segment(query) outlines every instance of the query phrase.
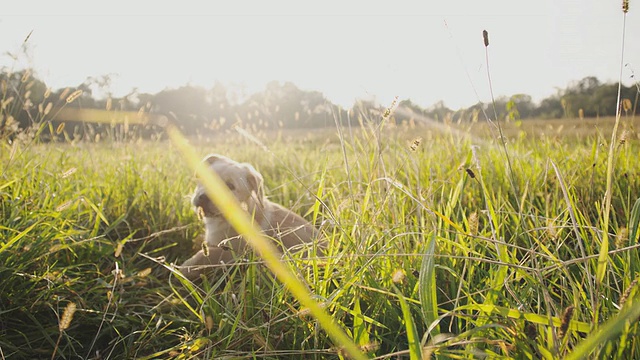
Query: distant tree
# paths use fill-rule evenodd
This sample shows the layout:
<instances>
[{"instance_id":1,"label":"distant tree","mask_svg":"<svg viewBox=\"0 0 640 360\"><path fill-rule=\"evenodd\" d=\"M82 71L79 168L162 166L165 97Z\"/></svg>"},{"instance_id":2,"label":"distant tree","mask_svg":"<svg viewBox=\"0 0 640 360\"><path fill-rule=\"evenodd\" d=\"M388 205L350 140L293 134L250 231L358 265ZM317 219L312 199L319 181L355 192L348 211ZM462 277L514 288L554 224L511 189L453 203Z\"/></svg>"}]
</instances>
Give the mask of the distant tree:
<instances>
[{"instance_id":1,"label":"distant tree","mask_svg":"<svg viewBox=\"0 0 640 360\"><path fill-rule=\"evenodd\" d=\"M430 107L426 109L425 114L431 118L437 121L444 121L451 118L454 112L449 108L445 104L442 100L437 102Z\"/></svg>"},{"instance_id":2,"label":"distant tree","mask_svg":"<svg viewBox=\"0 0 640 360\"><path fill-rule=\"evenodd\" d=\"M268 83L264 91L252 95L243 103L235 108L238 119L244 123L261 128L298 128L321 127L333 124L331 105L324 97L322 93L315 91L303 91L289 81L283 84L274 81Z\"/></svg>"},{"instance_id":3,"label":"distant tree","mask_svg":"<svg viewBox=\"0 0 640 360\"><path fill-rule=\"evenodd\" d=\"M552 96L546 98L542 100L540 104L532 113L532 117L552 119L550 118L561 118L564 112L562 104L559 96Z\"/></svg>"},{"instance_id":4,"label":"distant tree","mask_svg":"<svg viewBox=\"0 0 640 360\"><path fill-rule=\"evenodd\" d=\"M534 111L536 106L533 102L531 96L526 94L516 94L510 97L510 102L507 104L511 103L515 106L515 110L517 110L517 118L530 118ZM512 109L507 108L507 114L515 114Z\"/></svg>"},{"instance_id":5,"label":"distant tree","mask_svg":"<svg viewBox=\"0 0 640 360\"><path fill-rule=\"evenodd\" d=\"M200 130L204 129L205 125L210 123L216 115L215 106L212 98L207 90L202 87L187 85L176 89L166 89L156 94L151 100L151 111L155 113L167 114L171 118L176 120L181 130L187 133L194 133Z\"/></svg>"}]
</instances>

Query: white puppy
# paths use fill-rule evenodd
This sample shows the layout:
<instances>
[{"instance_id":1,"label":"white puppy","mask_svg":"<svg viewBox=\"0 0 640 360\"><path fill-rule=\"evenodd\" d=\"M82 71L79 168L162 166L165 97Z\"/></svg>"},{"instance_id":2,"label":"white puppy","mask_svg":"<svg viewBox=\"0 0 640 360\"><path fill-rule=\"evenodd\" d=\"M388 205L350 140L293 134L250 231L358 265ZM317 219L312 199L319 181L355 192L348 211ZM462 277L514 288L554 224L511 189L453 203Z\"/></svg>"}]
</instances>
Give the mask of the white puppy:
<instances>
[{"instance_id":1,"label":"white puppy","mask_svg":"<svg viewBox=\"0 0 640 360\"><path fill-rule=\"evenodd\" d=\"M208 156L203 160L210 168L217 173L254 221L262 230L265 235L273 239L278 246L294 251L304 247L303 245L311 243L316 239L316 231L312 225L300 216L285 208L266 199L264 195L262 176L249 164L237 162L221 155L214 154ZM200 250L178 268L188 278L193 279L199 277L206 265L216 265L232 263L236 257L241 256L247 249L247 243L226 220L218 209L211 201L206 194L203 186L199 183L192 198L192 203L196 209L204 218L205 230L205 243L208 251Z\"/></svg>"}]
</instances>

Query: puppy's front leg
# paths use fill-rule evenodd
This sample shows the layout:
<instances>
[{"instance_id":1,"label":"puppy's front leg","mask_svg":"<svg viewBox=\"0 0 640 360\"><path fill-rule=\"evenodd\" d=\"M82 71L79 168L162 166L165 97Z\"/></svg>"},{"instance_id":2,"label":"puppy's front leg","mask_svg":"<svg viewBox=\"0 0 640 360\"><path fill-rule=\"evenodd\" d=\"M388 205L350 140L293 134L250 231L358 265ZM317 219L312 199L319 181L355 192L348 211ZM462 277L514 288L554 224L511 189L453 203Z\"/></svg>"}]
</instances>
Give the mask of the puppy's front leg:
<instances>
[{"instance_id":1,"label":"puppy's front leg","mask_svg":"<svg viewBox=\"0 0 640 360\"><path fill-rule=\"evenodd\" d=\"M233 252L217 246L210 246L208 249L208 255L205 254L203 250L199 251L189 259L177 267L187 279L192 280L199 278L201 274L208 270L208 265L213 265L230 264L234 259Z\"/></svg>"}]
</instances>

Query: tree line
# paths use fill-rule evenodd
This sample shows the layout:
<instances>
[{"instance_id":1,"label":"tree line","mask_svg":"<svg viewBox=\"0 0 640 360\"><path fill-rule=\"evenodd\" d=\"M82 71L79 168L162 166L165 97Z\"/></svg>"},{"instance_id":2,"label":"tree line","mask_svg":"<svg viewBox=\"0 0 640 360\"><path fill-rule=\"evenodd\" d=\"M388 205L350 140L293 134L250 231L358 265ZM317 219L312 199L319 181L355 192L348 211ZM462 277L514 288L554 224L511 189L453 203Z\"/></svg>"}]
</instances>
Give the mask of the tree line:
<instances>
[{"instance_id":1,"label":"tree line","mask_svg":"<svg viewBox=\"0 0 640 360\"><path fill-rule=\"evenodd\" d=\"M166 116L189 135L225 129L238 125L255 130L329 127L337 123L356 125L363 122L384 120L398 123L431 121L458 122L483 120L488 117L493 120L578 118L615 116L618 83L601 83L596 77L588 77L570 84L565 88L537 103L533 102L531 96L523 94L497 98L494 103L478 103L469 107L456 110L448 108L442 100L425 109L409 100L403 100L393 104L377 104L371 101L358 101L348 110L329 102L321 92L302 90L292 83L269 82L264 90L242 99L219 82L209 88L187 85L178 88L166 89L154 94L133 91L125 96L100 98L93 96L92 89L109 87L110 77L89 78L78 86L53 90L28 70L13 72L3 69L0 73L1 97L0 137L23 132L27 129L52 137L57 134L72 138L98 138L102 135L123 137L130 132L147 137L161 133L159 125L152 122L127 124L102 122L98 125L91 119L69 118L70 112L59 109L99 109L105 112L133 112ZM636 115L640 86L621 87L621 111L627 116Z\"/></svg>"}]
</instances>

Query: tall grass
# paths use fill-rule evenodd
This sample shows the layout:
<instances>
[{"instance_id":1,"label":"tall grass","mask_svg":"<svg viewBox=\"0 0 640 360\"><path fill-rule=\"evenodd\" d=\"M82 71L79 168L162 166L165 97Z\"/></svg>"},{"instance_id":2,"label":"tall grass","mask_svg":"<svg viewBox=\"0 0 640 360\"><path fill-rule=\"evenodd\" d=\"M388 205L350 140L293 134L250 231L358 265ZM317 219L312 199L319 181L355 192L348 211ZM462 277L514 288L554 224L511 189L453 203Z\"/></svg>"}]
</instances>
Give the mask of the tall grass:
<instances>
[{"instance_id":1,"label":"tall grass","mask_svg":"<svg viewBox=\"0 0 640 360\"><path fill-rule=\"evenodd\" d=\"M37 143L36 136L47 128L47 97L32 130L23 132L7 124L13 108L3 105L0 165L0 358L92 358L96 359L161 358L346 358L366 356L378 358L602 358L625 359L638 357L638 283L640 268L637 239L640 222L640 165L636 160L640 136L632 119L614 118L611 137L588 120L499 124L499 139L484 124L394 126L392 105L380 120L365 113L350 113L361 126L344 128L337 118L335 130L316 130L303 137L249 132L226 133L206 142L190 139L198 155L176 134L173 141L143 141L127 134L94 144L60 137L64 129L50 129L52 143ZM323 258L305 259L291 253L279 260L250 228L244 228L260 253L193 283L175 272L172 264L181 262L199 248L202 228L188 201L196 159L209 152L223 153L240 161L250 161L264 176L268 197L312 219L330 246ZM243 226L237 212L228 211L235 225ZM80 94L68 94L59 101L70 102Z\"/></svg>"},{"instance_id":2,"label":"tall grass","mask_svg":"<svg viewBox=\"0 0 640 360\"><path fill-rule=\"evenodd\" d=\"M429 128L388 127L377 132L375 120L362 116L362 128L344 131L342 139L332 131L318 131L304 139L273 140L269 135L255 134L269 151L240 135L228 134L213 147L194 144L200 155L215 151L255 165L264 176L270 198L314 219L331 245L325 259L311 265L300 259L285 262L339 327L368 355L383 358L406 354L451 357L563 357L586 340L596 324L618 317L619 309L634 306L639 262L635 238L638 226L638 164L630 159L638 152L638 135L632 131L624 144L617 145L616 168L621 170L613 186L610 263L606 275L609 287L590 287L597 265L602 217L600 203L605 189L606 157L597 155L601 137L536 139L534 152L527 137L508 138L513 156L521 163L522 172L513 174L521 190L518 210L499 143L489 137L476 137L478 125L435 132ZM171 273L171 263L187 258L199 244L197 238L202 231L187 199L193 185L193 173L170 142L16 145L17 151L2 151L0 247L1 297L0 350L8 358L51 357L153 358L160 357L346 357L344 349L335 345L310 314L256 257L194 285ZM620 336L599 337L590 355L620 358L633 357L639 349L636 323L617 322ZM69 302L78 306L67 328L61 331L60 321ZM562 316L568 307L574 307L570 320ZM593 299L601 298L597 318Z\"/></svg>"}]
</instances>

